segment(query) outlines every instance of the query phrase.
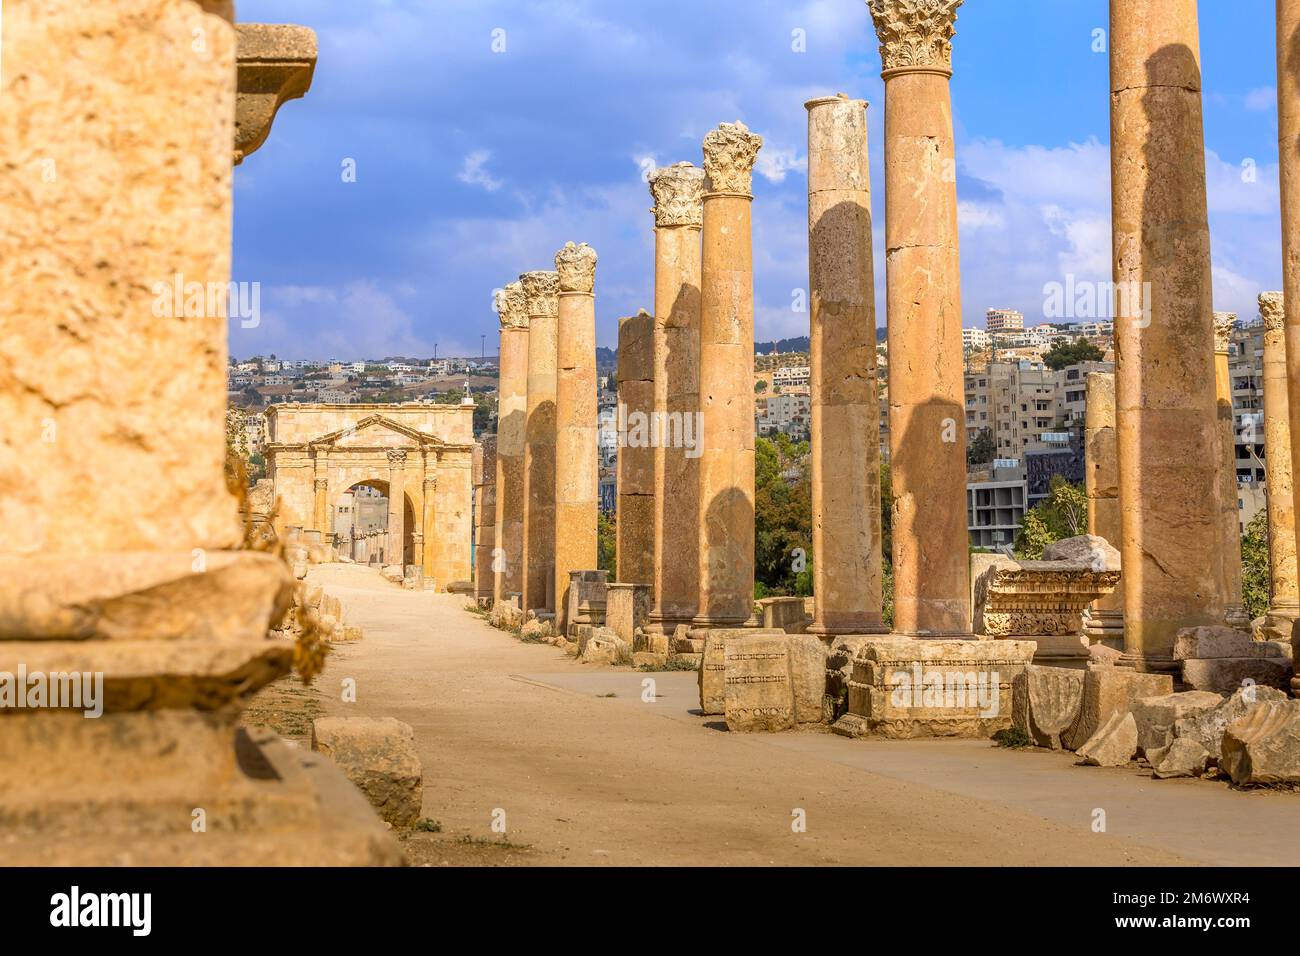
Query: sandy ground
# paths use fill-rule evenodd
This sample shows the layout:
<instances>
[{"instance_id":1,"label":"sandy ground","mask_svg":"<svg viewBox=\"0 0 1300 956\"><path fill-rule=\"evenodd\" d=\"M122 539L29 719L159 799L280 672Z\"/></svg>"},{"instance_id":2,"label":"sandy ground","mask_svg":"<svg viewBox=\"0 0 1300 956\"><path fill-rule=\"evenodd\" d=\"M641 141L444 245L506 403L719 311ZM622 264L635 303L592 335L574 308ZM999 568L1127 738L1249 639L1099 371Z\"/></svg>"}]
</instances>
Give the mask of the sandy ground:
<instances>
[{"instance_id":1,"label":"sandy ground","mask_svg":"<svg viewBox=\"0 0 1300 956\"><path fill-rule=\"evenodd\" d=\"M524 644L467 610L465 597L400 590L366 567L314 566L309 577L343 599L346 620L364 627L364 641L336 646L323 673L309 690L287 679L261 691L248 716L306 744L313 715L393 716L413 726L425 773L424 828L400 834L412 864L440 865L1155 865L1293 862L1300 845L1300 795L1242 792L1211 781L1155 781L1137 771L1074 767L1072 754L1003 751L984 741L855 741L812 728L775 735L738 735L696 714L694 673L651 674L580 664L548 645ZM356 703L344 703L340 688L349 677L356 682ZM1105 832L1093 832L1099 811L1105 815Z\"/></svg>"}]
</instances>

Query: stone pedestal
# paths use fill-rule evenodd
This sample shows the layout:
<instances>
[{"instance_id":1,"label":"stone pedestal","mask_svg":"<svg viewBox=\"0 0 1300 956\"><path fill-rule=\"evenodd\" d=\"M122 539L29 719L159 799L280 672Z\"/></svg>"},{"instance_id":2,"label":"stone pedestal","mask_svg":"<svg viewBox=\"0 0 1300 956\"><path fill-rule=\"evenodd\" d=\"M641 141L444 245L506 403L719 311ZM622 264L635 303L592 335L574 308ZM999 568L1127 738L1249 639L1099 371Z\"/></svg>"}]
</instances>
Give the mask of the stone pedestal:
<instances>
[{"instance_id":1,"label":"stone pedestal","mask_svg":"<svg viewBox=\"0 0 1300 956\"><path fill-rule=\"evenodd\" d=\"M690 624L697 612L699 597L699 454L700 450L699 369L702 204L704 171L686 162L653 171L648 182L655 203L654 398L654 412L660 416L659 441L654 450L654 600L648 630L671 634L679 624Z\"/></svg>"},{"instance_id":2,"label":"stone pedestal","mask_svg":"<svg viewBox=\"0 0 1300 956\"><path fill-rule=\"evenodd\" d=\"M1110 5L1112 169L1117 421L1125 603L1125 663L1144 671L1173 671L1172 642L1180 629L1222 622L1221 576L1222 544L1213 343L1210 258L1195 0L1170 0L1157 6L1135 0L1118 0Z\"/></svg>"},{"instance_id":3,"label":"stone pedestal","mask_svg":"<svg viewBox=\"0 0 1300 956\"><path fill-rule=\"evenodd\" d=\"M496 306L500 320L496 497L497 554L494 559L493 603L504 601L509 595L522 592L523 580L523 538L526 491L524 479L527 409L528 319L522 282L511 282L497 296Z\"/></svg>"},{"instance_id":4,"label":"stone pedestal","mask_svg":"<svg viewBox=\"0 0 1300 956\"><path fill-rule=\"evenodd\" d=\"M608 584L606 591L605 626L611 629L622 640L630 645L634 645L636 630L645 628L652 602L650 585L627 583Z\"/></svg>"},{"instance_id":5,"label":"stone pedestal","mask_svg":"<svg viewBox=\"0 0 1300 956\"><path fill-rule=\"evenodd\" d=\"M1263 628L1265 639L1290 642L1294 624L1300 616L1300 593L1297 588L1296 525L1287 383L1285 313L1282 293L1264 293L1259 298L1260 312L1265 324L1263 366L1264 394L1264 432L1267 464L1266 479L1268 508L1270 602Z\"/></svg>"},{"instance_id":6,"label":"stone pedestal","mask_svg":"<svg viewBox=\"0 0 1300 956\"><path fill-rule=\"evenodd\" d=\"M523 576L522 580L523 610L551 609L547 595L555 589L552 574L555 551L555 479L557 322L559 283L557 272L535 271L521 275L529 326L527 381L527 410L524 458Z\"/></svg>"},{"instance_id":7,"label":"stone pedestal","mask_svg":"<svg viewBox=\"0 0 1300 956\"><path fill-rule=\"evenodd\" d=\"M1085 485L1088 508L1089 534L1105 539L1114 548L1121 540L1121 513L1118 484L1118 466L1115 427L1115 409L1114 376L1110 373L1093 372L1088 375L1086 385L1085 450ZM1085 622L1085 629L1092 640L1102 642L1117 650L1123 649L1123 590L1118 589L1094 601Z\"/></svg>"},{"instance_id":8,"label":"stone pedestal","mask_svg":"<svg viewBox=\"0 0 1300 956\"><path fill-rule=\"evenodd\" d=\"M232 143L235 139L236 35L231 23L188 0L124 0L111 4L23 0L5 5L0 153L20 158L0 181L0 275L7 293L0 305L0 402L9 430L0 489L0 515L28 530L0 544L0 673L26 673L28 696L45 675L67 675L47 687L50 695L0 716L0 811L8 866L381 864L398 862L401 853L357 792L328 764L291 750L271 732L239 728L242 706L259 688L288 673L295 648L267 637L291 607L294 583L288 564L271 554L242 549L238 507L223 477L227 322L223 303L230 281ZM152 482L147 496L121 495L145 476ZM205 49L195 51L192 32L202 28Z\"/></svg>"},{"instance_id":9,"label":"stone pedestal","mask_svg":"<svg viewBox=\"0 0 1300 956\"><path fill-rule=\"evenodd\" d=\"M607 600L608 572L601 570L571 570L568 589L569 601L569 628L576 624L603 626L605 622Z\"/></svg>"},{"instance_id":10,"label":"stone pedestal","mask_svg":"<svg viewBox=\"0 0 1300 956\"><path fill-rule=\"evenodd\" d=\"M1227 625L1248 629L1251 623L1243 605L1240 518L1236 472L1236 440L1232 401L1232 386L1229 359L1231 337L1237 318L1236 313L1214 312L1214 362L1217 420L1216 436L1217 460L1220 491L1219 506L1222 540L1220 571L1220 592L1224 607L1224 618Z\"/></svg>"},{"instance_id":11,"label":"stone pedestal","mask_svg":"<svg viewBox=\"0 0 1300 956\"><path fill-rule=\"evenodd\" d=\"M699 605L694 623L700 626L733 627L743 625L751 616L754 581L754 462L752 192L752 169L763 140L739 123L721 125L704 138L705 187L702 242L700 364L700 406L703 413L699 496Z\"/></svg>"},{"instance_id":12,"label":"stone pedestal","mask_svg":"<svg viewBox=\"0 0 1300 956\"><path fill-rule=\"evenodd\" d=\"M619 319L617 384L618 398L618 448L616 486L616 577L619 582L652 584L655 577L655 449L652 445L651 413L654 405L654 318L643 309L637 315Z\"/></svg>"},{"instance_id":13,"label":"stone pedestal","mask_svg":"<svg viewBox=\"0 0 1300 956\"><path fill-rule=\"evenodd\" d=\"M803 597L778 597L761 599L757 602L761 627L767 629L776 629L786 633L804 633L813 631L805 611L805 602Z\"/></svg>"},{"instance_id":14,"label":"stone pedestal","mask_svg":"<svg viewBox=\"0 0 1300 956\"><path fill-rule=\"evenodd\" d=\"M570 571L593 567L597 562L598 479L597 388L596 379L594 285L596 254L586 243L579 246L570 242L555 256L560 282L557 328L556 441L555 463L556 473L554 591L557 633L565 634Z\"/></svg>"},{"instance_id":15,"label":"stone pedestal","mask_svg":"<svg viewBox=\"0 0 1300 956\"><path fill-rule=\"evenodd\" d=\"M870 0L869 5L881 44L885 90L886 255L895 610L895 632L933 638L967 635L968 619L965 414L954 141L949 86L956 10L962 0Z\"/></svg>"},{"instance_id":16,"label":"stone pedestal","mask_svg":"<svg viewBox=\"0 0 1300 956\"><path fill-rule=\"evenodd\" d=\"M876 341L870 184L865 103L842 94L808 101L808 169L811 327L811 473L814 616L809 632L826 635L886 632L882 617L882 565L879 466L879 402L876 372Z\"/></svg>"}]
</instances>

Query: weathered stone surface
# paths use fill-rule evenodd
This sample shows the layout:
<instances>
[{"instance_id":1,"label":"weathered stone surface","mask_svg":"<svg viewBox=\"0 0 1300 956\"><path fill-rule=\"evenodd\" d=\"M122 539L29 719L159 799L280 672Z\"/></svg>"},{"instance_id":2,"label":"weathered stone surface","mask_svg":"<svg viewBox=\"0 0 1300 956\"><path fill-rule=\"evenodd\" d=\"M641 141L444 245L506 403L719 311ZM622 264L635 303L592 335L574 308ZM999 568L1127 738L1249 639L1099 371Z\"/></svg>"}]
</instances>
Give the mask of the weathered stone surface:
<instances>
[{"instance_id":1,"label":"weathered stone surface","mask_svg":"<svg viewBox=\"0 0 1300 956\"><path fill-rule=\"evenodd\" d=\"M891 636L866 638L855 661L848 689L848 713L835 722L834 731L851 737L869 734L901 738L931 736L985 737L1013 725L1012 690L1016 678L1031 660L1035 645L1032 641L960 641L914 640Z\"/></svg>"},{"instance_id":2,"label":"weathered stone surface","mask_svg":"<svg viewBox=\"0 0 1300 956\"><path fill-rule=\"evenodd\" d=\"M704 715L722 715L725 711L725 675L726 671L725 646L730 640L746 636L781 636L784 632L774 629L712 629L699 631L702 657L697 680L700 691L701 710ZM679 640L684 641L690 640L682 636Z\"/></svg>"},{"instance_id":3,"label":"weathered stone surface","mask_svg":"<svg viewBox=\"0 0 1300 956\"><path fill-rule=\"evenodd\" d=\"M1127 765L1136 753L1137 745L1137 729L1133 714L1126 711L1117 711L1110 716L1087 741L1077 749L1076 753L1089 765L1108 767L1119 767Z\"/></svg>"},{"instance_id":4,"label":"weathered stone surface","mask_svg":"<svg viewBox=\"0 0 1300 956\"><path fill-rule=\"evenodd\" d=\"M315 32L306 27L289 24L237 23L235 27L237 38L237 80L236 127L233 162L237 165L263 145L269 134L277 111L284 102L304 96L310 87L317 58L317 42Z\"/></svg>"},{"instance_id":5,"label":"weathered stone surface","mask_svg":"<svg viewBox=\"0 0 1300 956\"><path fill-rule=\"evenodd\" d=\"M1223 702L1223 698L1215 693L1200 691L1191 691L1156 697L1142 698L1133 702L1132 708L1138 731L1138 749L1153 766L1160 760L1164 752L1174 741L1175 726L1179 720L1194 718L1218 708Z\"/></svg>"},{"instance_id":6,"label":"weathered stone surface","mask_svg":"<svg viewBox=\"0 0 1300 956\"><path fill-rule=\"evenodd\" d=\"M313 720L311 748L328 756L362 792L384 820L396 826L410 826L420 817L423 792L422 768L416 751L413 728L393 718L343 717L327 717Z\"/></svg>"},{"instance_id":7,"label":"weathered stone surface","mask_svg":"<svg viewBox=\"0 0 1300 956\"><path fill-rule=\"evenodd\" d=\"M522 628L525 622L525 616L522 610L510 603L499 602L493 606L489 616L489 622L492 626L502 630L517 630Z\"/></svg>"},{"instance_id":8,"label":"weathered stone surface","mask_svg":"<svg viewBox=\"0 0 1300 956\"><path fill-rule=\"evenodd\" d=\"M1096 572L1121 570L1121 561L1120 552L1103 537L1093 534L1086 534L1059 540L1048 544L1044 549L1042 557L1044 561L1062 561L1084 566Z\"/></svg>"},{"instance_id":9,"label":"weathered stone surface","mask_svg":"<svg viewBox=\"0 0 1300 956\"><path fill-rule=\"evenodd\" d=\"M650 585L638 584L615 583L607 586L605 624L627 643L636 645L634 638L638 630L643 630L649 619L649 614L653 603Z\"/></svg>"},{"instance_id":10,"label":"weathered stone surface","mask_svg":"<svg viewBox=\"0 0 1300 956\"><path fill-rule=\"evenodd\" d=\"M1115 713L1129 713L1135 701L1142 698L1164 696L1174 693L1172 677L1166 674L1147 674L1119 668L1102 668L1090 667L1085 673L1083 700L1077 720L1062 736L1062 743L1066 749L1076 750L1093 736L1102 725Z\"/></svg>"},{"instance_id":11,"label":"weathered stone surface","mask_svg":"<svg viewBox=\"0 0 1300 956\"><path fill-rule=\"evenodd\" d=\"M1162 750L1158 760L1152 763L1153 776L1162 779L1203 775L1211 760L1211 755L1201 744L1189 737L1174 739L1172 745Z\"/></svg>"},{"instance_id":12,"label":"weathered stone surface","mask_svg":"<svg viewBox=\"0 0 1300 956\"><path fill-rule=\"evenodd\" d=\"M804 610L804 600L800 597L761 598L758 602L762 627L772 629L778 629L791 634L805 633L808 623Z\"/></svg>"},{"instance_id":13,"label":"weathered stone surface","mask_svg":"<svg viewBox=\"0 0 1300 956\"><path fill-rule=\"evenodd\" d=\"M554 630L550 621L539 620L534 618L523 624L520 634L521 639L532 641L546 641L554 635Z\"/></svg>"},{"instance_id":14,"label":"weathered stone surface","mask_svg":"<svg viewBox=\"0 0 1300 956\"><path fill-rule=\"evenodd\" d=\"M794 701L794 716L796 723L817 723L823 720L823 704L826 691L828 648L824 641L813 635L795 633L787 635L787 641Z\"/></svg>"},{"instance_id":15,"label":"weathered stone surface","mask_svg":"<svg viewBox=\"0 0 1300 956\"><path fill-rule=\"evenodd\" d=\"M1261 704L1228 725L1223 738L1220 765L1238 785L1261 784L1300 783L1300 700L1276 700Z\"/></svg>"},{"instance_id":16,"label":"weathered stone surface","mask_svg":"<svg viewBox=\"0 0 1300 956\"><path fill-rule=\"evenodd\" d=\"M1257 707L1286 700L1285 694L1275 689L1267 687L1246 687L1238 689L1214 709L1196 715L1176 719L1174 727L1174 738L1187 738L1196 740L1210 753L1212 758L1219 759L1225 732L1228 726Z\"/></svg>"},{"instance_id":17,"label":"weathered stone surface","mask_svg":"<svg viewBox=\"0 0 1300 956\"><path fill-rule=\"evenodd\" d=\"M848 635L834 639L829 650L826 663L826 695L823 703L824 721L832 723L848 711L848 689L852 674L854 662L864 643L872 639L872 635Z\"/></svg>"},{"instance_id":18,"label":"weathered stone surface","mask_svg":"<svg viewBox=\"0 0 1300 956\"><path fill-rule=\"evenodd\" d=\"M729 730L747 732L760 731L773 732L788 729L795 724L794 698L788 637L784 634L777 636L749 634L737 634L723 642L725 675L724 714Z\"/></svg>"},{"instance_id":19,"label":"weathered stone surface","mask_svg":"<svg viewBox=\"0 0 1300 956\"><path fill-rule=\"evenodd\" d=\"M1082 670L1029 664L1017 678L1013 686L1013 715L1016 726L1030 736L1038 746L1061 749L1062 745L1060 735L1074 723L1081 707L1085 675Z\"/></svg>"},{"instance_id":20,"label":"weathered stone surface","mask_svg":"<svg viewBox=\"0 0 1300 956\"><path fill-rule=\"evenodd\" d=\"M994 637L1082 637L1084 631L1083 614L1090 604L1114 590L1119 584L1120 572L1111 570L1096 571L1082 563L1035 561L999 562L985 570L975 585L975 613L974 624L976 632ZM1086 642L1075 642L1077 657L1087 658Z\"/></svg>"},{"instance_id":21,"label":"weathered stone surface","mask_svg":"<svg viewBox=\"0 0 1300 956\"><path fill-rule=\"evenodd\" d=\"M1291 664L1284 658L1251 657L1247 658L1222 658L1203 660L1183 660L1183 681L1195 689L1227 694L1249 684L1280 688L1289 686Z\"/></svg>"},{"instance_id":22,"label":"weathered stone surface","mask_svg":"<svg viewBox=\"0 0 1300 956\"><path fill-rule=\"evenodd\" d=\"M1204 626L1180 631L1175 640L1173 654L1175 660L1243 658L1279 658L1283 656L1281 651L1272 641L1255 641L1250 633L1225 626Z\"/></svg>"},{"instance_id":23,"label":"weathered stone surface","mask_svg":"<svg viewBox=\"0 0 1300 956\"><path fill-rule=\"evenodd\" d=\"M633 663L633 650L631 644L620 639L613 630L605 627L596 627L591 629L589 636L584 633L585 640L580 638L578 649L579 659L584 663L619 665L629 665Z\"/></svg>"},{"instance_id":24,"label":"weathered stone surface","mask_svg":"<svg viewBox=\"0 0 1300 956\"><path fill-rule=\"evenodd\" d=\"M1114 667L1123 656L1123 652L1105 644L1095 643L1089 646L1089 667Z\"/></svg>"}]
</instances>

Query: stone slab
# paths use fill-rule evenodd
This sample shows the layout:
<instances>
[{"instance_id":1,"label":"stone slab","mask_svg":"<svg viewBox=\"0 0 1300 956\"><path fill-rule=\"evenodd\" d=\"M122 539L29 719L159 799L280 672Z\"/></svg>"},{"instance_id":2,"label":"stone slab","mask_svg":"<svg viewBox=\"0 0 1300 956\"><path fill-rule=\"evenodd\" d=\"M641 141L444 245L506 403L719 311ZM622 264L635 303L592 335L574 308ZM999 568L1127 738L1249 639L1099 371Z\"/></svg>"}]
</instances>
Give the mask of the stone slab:
<instances>
[{"instance_id":1,"label":"stone slab","mask_svg":"<svg viewBox=\"0 0 1300 956\"><path fill-rule=\"evenodd\" d=\"M724 716L729 730L736 732L775 732L789 729L795 725L795 704L788 635L757 635L752 633L724 640Z\"/></svg>"},{"instance_id":2,"label":"stone slab","mask_svg":"<svg viewBox=\"0 0 1300 956\"><path fill-rule=\"evenodd\" d=\"M1165 696L1173 693L1173 680L1171 675L1142 673L1126 669L1110 667L1090 667L1085 672L1083 699L1078 718L1062 736L1062 744L1067 749L1076 750L1093 736L1102 725L1115 713L1128 713L1136 700L1147 697Z\"/></svg>"},{"instance_id":3,"label":"stone slab","mask_svg":"<svg viewBox=\"0 0 1300 956\"><path fill-rule=\"evenodd\" d=\"M328 756L362 793L385 821L395 826L412 826L420 816L423 794L422 768L416 751L413 728L393 718L347 717L326 717L313 720L311 744L312 750Z\"/></svg>"}]
</instances>

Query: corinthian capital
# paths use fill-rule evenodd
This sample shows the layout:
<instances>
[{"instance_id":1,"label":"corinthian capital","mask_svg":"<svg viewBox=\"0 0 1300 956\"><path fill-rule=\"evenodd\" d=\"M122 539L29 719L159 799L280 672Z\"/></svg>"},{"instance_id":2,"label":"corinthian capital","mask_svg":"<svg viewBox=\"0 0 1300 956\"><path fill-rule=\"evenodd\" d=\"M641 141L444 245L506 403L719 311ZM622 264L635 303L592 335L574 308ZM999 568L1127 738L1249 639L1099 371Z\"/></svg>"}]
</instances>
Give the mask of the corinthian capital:
<instances>
[{"instance_id":1,"label":"corinthian capital","mask_svg":"<svg viewBox=\"0 0 1300 956\"><path fill-rule=\"evenodd\" d=\"M724 123L706 135L703 142L704 166L707 178L705 188L709 192L752 195L752 171L759 151L764 143L762 137L749 131L743 123L738 121L734 124Z\"/></svg>"},{"instance_id":2,"label":"corinthian capital","mask_svg":"<svg viewBox=\"0 0 1300 956\"><path fill-rule=\"evenodd\" d=\"M594 285L594 276L597 259L597 253L586 242L578 245L570 241L555 255L555 263L558 274L559 288L560 292L592 293Z\"/></svg>"},{"instance_id":3,"label":"corinthian capital","mask_svg":"<svg viewBox=\"0 0 1300 956\"><path fill-rule=\"evenodd\" d=\"M1231 335L1235 328L1238 317L1236 313L1215 311L1213 317L1215 351L1219 353L1226 353L1230 351Z\"/></svg>"},{"instance_id":4,"label":"corinthian capital","mask_svg":"<svg viewBox=\"0 0 1300 956\"><path fill-rule=\"evenodd\" d=\"M527 316L553 316L557 314L558 308L559 275L552 271L531 271L521 275L520 280L525 298Z\"/></svg>"},{"instance_id":5,"label":"corinthian capital","mask_svg":"<svg viewBox=\"0 0 1300 956\"><path fill-rule=\"evenodd\" d=\"M494 305L499 317L501 329L528 329L528 317L524 292L521 282L514 281L497 291Z\"/></svg>"},{"instance_id":6,"label":"corinthian capital","mask_svg":"<svg viewBox=\"0 0 1300 956\"><path fill-rule=\"evenodd\" d=\"M656 227L688 226L702 227L703 208L702 204L705 176L704 171L690 163L684 162L653 170L649 177L649 188L655 203L654 210Z\"/></svg>"},{"instance_id":7,"label":"corinthian capital","mask_svg":"<svg viewBox=\"0 0 1300 956\"><path fill-rule=\"evenodd\" d=\"M1268 331L1278 331L1284 328L1285 322L1284 294L1280 292L1264 292L1259 295L1258 299L1260 315Z\"/></svg>"},{"instance_id":8,"label":"corinthian capital","mask_svg":"<svg viewBox=\"0 0 1300 956\"><path fill-rule=\"evenodd\" d=\"M933 70L952 74L952 45L958 8L964 0L866 0L879 38L884 73L898 70L917 69Z\"/></svg>"}]
</instances>

